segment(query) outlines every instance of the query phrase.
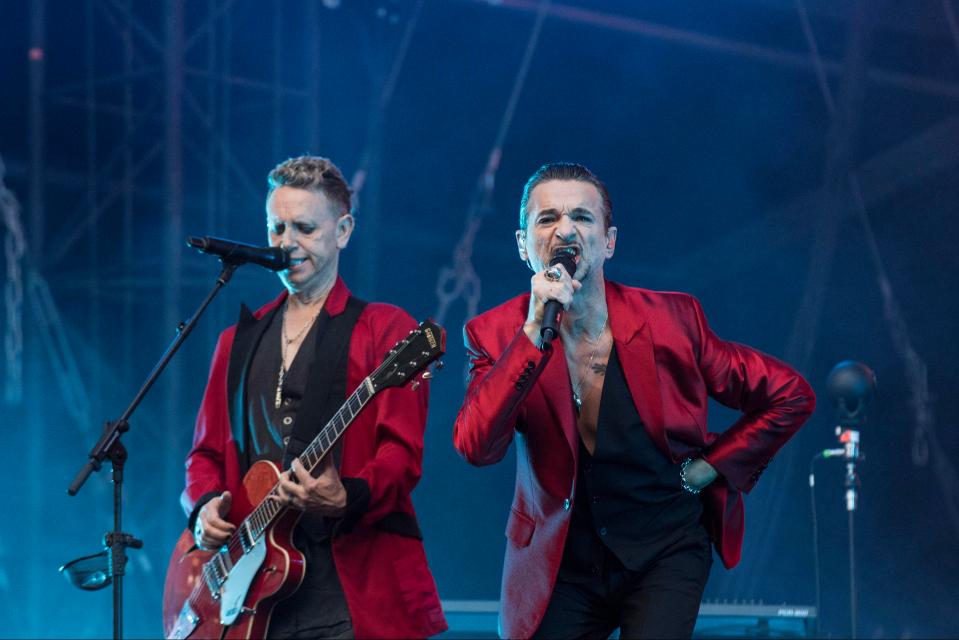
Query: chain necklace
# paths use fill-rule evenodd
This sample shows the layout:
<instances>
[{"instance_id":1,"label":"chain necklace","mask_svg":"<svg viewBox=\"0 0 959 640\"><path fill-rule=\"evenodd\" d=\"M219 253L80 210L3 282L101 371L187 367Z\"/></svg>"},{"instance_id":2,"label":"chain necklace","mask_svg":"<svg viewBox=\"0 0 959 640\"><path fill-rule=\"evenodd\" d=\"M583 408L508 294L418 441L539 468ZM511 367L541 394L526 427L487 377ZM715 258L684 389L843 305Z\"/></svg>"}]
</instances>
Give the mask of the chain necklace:
<instances>
[{"instance_id":1,"label":"chain necklace","mask_svg":"<svg viewBox=\"0 0 959 640\"><path fill-rule=\"evenodd\" d=\"M583 386L585 382L586 377L591 369L593 362L604 337L608 322L608 311L599 338L594 342L588 339L586 341L594 346L589 355L585 369L580 368L579 385L573 385L572 393L577 412L581 410L582 405L585 395L581 395Z\"/></svg>"},{"instance_id":2,"label":"chain necklace","mask_svg":"<svg viewBox=\"0 0 959 640\"><path fill-rule=\"evenodd\" d=\"M305 324L293 338L287 338L285 322L285 316L289 301L286 308L285 306L281 320L281 363L278 375L278 379L275 398L275 408L278 409L282 406L282 394L285 378L287 373L286 364L286 359L287 347L301 339L314 324L323 307L322 303L309 322Z\"/></svg>"}]
</instances>

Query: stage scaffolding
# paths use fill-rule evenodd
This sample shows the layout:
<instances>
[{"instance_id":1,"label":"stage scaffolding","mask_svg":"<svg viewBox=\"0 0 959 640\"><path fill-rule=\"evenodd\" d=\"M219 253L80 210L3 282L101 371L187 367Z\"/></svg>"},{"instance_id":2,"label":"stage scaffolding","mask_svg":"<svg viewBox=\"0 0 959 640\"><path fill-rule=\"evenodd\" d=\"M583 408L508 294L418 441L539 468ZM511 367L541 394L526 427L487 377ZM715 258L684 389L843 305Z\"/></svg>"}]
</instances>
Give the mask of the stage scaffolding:
<instances>
[{"instance_id":1,"label":"stage scaffolding","mask_svg":"<svg viewBox=\"0 0 959 640\"><path fill-rule=\"evenodd\" d=\"M76 5L74 29L83 35L68 41L49 36L54 20L64 21L45 0L30 1L29 100L29 189L24 208L28 242L22 273L26 301L19 310L26 325L24 351L26 398L45 397L44 381L53 381L73 399L71 417L86 448L92 445L106 417L129 398L135 381L107 389L105 381L132 376L160 353L196 297L214 281L214 264L188 260L183 251L185 235L197 232L228 234L234 211L255 211L265 192L264 169L243 161L235 151L234 95L242 91L245 108L255 103L269 132L274 159L283 145L285 108L306 114L297 129L305 134L304 147L318 148L321 105L319 43L324 7L313 1L254 3L233 0L137 2L130 0L86 0ZM156 564L176 539L171 534L183 517L168 488L183 485L183 455L189 442L191 408L183 406L183 380L205 380L174 359L154 393L153 414L162 420L135 415L131 424L140 441L131 451L131 464L151 464L155 481L128 485L127 528L155 545L149 550L131 552L131 561L154 588L139 595L129 588L129 607L158 601L165 566ZM41 469L47 439L56 436L44 407L30 407L25 455L29 469ZM266 75L247 78L231 68L237 42L255 37L258 49L271 57ZM308 66L293 85L283 74L284 52L292 37L281 27L296 15ZM60 297L83 298L83 317L70 319L83 333L82 357L61 318ZM26 529L39 531L51 487L40 481L30 484L31 519ZM234 23L234 13L243 5L260 9L270 27L250 34ZM25 578L24 604L39 611L48 572L32 571ZM210 352L218 331L228 322L224 309L212 307L194 341L204 335ZM44 61L51 56L73 56L78 73L72 78L50 78ZM77 127L74 141L50 140L51 118L69 118ZM144 309L159 309L165 334L143 341ZM66 559L47 557L43 538L26 539L27 553L52 567ZM65 163L56 146L80 142L82 163ZM161 277L134 277L146 266L162 266ZM109 497L91 481L87 486L108 509ZM41 635L40 620L26 632ZM56 226L50 224L53 205L58 209ZM165 222L151 229L150 216ZM64 50L79 41L83 50ZM202 138L183 135L200 130Z\"/></svg>"}]
</instances>

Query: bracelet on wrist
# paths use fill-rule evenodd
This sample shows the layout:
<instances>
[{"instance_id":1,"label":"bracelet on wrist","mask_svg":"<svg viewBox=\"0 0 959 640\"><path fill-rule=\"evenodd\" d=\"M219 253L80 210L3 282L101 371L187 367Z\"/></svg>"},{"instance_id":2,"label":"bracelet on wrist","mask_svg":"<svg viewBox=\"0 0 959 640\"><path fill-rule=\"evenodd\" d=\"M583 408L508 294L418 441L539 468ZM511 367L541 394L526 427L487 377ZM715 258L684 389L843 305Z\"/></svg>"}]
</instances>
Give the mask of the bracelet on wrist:
<instances>
[{"instance_id":1,"label":"bracelet on wrist","mask_svg":"<svg viewBox=\"0 0 959 640\"><path fill-rule=\"evenodd\" d=\"M681 485L684 490L694 495L701 493L701 488L692 485L687 481L686 473L687 467L693 462L692 458L687 457L681 462L680 475Z\"/></svg>"}]
</instances>

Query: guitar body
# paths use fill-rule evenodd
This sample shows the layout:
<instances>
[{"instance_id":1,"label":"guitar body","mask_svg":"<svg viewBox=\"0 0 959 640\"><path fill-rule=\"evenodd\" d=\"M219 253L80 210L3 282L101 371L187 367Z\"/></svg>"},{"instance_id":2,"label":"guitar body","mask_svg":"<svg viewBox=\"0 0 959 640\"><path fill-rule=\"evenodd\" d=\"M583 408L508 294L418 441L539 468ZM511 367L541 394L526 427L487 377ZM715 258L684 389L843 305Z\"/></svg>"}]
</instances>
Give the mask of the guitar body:
<instances>
[{"instance_id":1,"label":"guitar body","mask_svg":"<svg viewBox=\"0 0 959 640\"><path fill-rule=\"evenodd\" d=\"M300 511L288 510L272 523L254 546L231 561L228 577L215 598L204 575L204 567L219 553L196 548L192 533L186 530L177 542L168 567L164 591L163 608L164 633L167 638L220 639L265 638L273 607L281 600L291 595L301 584L305 568L304 556L292 544L292 532L301 515ZM265 499L278 481L280 473L275 464L261 460L252 466L244 478L239 495L234 495L228 521L238 526Z\"/></svg>"}]
</instances>

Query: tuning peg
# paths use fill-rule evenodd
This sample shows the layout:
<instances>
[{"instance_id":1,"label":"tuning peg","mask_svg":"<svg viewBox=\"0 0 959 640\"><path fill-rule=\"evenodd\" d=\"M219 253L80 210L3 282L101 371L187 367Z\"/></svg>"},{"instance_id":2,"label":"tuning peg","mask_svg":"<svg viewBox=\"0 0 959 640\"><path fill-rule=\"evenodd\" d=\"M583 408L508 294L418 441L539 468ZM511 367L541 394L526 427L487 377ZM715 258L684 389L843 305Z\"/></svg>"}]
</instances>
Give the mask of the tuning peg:
<instances>
[{"instance_id":1,"label":"tuning peg","mask_svg":"<svg viewBox=\"0 0 959 640\"><path fill-rule=\"evenodd\" d=\"M435 364L435 369L440 370L444 367L445 363L441 360L438 360Z\"/></svg>"},{"instance_id":2,"label":"tuning peg","mask_svg":"<svg viewBox=\"0 0 959 640\"><path fill-rule=\"evenodd\" d=\"M415 391L419 388L420 384L419 380L414 380L411 384L411 388L414 392Z\"/></svg>"},{"instance_id":3,"label":"tuning peg","mask_svg":"<svg viewBox=\"0 0 959 640\"><path fill-rule=\"evenodd\" d=\"M432 372L428 371L427 371L422 374L422 378L426 380L431 379L433 376Z\"/></svg>"}]
</instances>

